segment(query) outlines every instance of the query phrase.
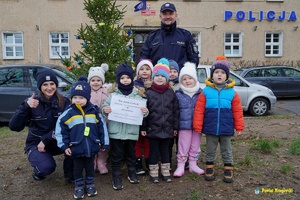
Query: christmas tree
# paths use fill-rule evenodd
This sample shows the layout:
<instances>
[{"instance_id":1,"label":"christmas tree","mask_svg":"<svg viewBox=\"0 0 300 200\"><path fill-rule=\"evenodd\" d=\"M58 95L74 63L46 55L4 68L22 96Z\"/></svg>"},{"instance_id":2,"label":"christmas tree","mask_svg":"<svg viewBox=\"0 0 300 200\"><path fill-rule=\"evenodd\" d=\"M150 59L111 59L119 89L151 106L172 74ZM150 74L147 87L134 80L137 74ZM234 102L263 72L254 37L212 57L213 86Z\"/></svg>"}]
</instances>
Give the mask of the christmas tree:
<instances>
[{"instance_id":1,"label":"christmas tree","mask_svg":"<svg viewBox=\"0 0 300 200\"><path fill-rule=\"evenodd\" d=\"M95 66L99 66L103 63L107 63L109 65L109 69L106 73L106 82L115 82L115 70L118 65L124 62L131 64L133 63L132 58L132 48L131 43L133 35L131 30L125 30L121 21L124 16L126 6L122 8L120 5L116 5L116 1L102 0L84 0L84 8L87 12L87 16L91 19L91 24L81 24L81 26L78 30L78 34L74 37L81 43L82 47L80 51L70 58L61 58L62 63L77 77L81 75L87 75L90 67Z\"/></svg>"}]
</instances>

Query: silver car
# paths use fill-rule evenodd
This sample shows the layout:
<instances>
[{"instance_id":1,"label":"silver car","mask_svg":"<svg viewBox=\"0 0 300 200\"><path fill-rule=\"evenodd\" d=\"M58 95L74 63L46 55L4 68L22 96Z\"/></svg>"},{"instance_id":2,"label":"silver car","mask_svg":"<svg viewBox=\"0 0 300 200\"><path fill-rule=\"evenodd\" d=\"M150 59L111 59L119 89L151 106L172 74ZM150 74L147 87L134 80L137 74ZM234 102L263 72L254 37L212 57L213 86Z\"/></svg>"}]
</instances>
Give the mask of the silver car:
<instances>
[{"instance_id":1,"label":"silver car","mask_svg":"<svg viewBox=\"0 0 300 200\"><path fill-rule=\"evenodd\" d=\"M241 99L242 105L244 111L249 113L254 116L260 116L267 115L270 110L275 106L277 99L269 88L256 84L248 82L248 81L231 71L230 72L230 77L236 81L234 88L239 95ZM205 83L206 78L210 77L210 71L211 65L199 65L197 68L197 72L198 80L202 89L206 86Z\"/></svg>"}]
</instances>

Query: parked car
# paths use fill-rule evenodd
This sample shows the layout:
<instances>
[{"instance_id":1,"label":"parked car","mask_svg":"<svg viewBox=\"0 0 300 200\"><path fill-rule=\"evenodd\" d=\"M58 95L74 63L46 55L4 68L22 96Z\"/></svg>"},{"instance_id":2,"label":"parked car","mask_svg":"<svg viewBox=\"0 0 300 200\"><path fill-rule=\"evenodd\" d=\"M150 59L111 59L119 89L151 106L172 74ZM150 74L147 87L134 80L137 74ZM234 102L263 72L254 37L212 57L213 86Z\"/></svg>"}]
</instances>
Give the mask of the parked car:
<instances>
[{"instance_id":1,"label":"parked car","mask_svg":"<svg viewBox=\"0 0 300 200\"><path fill-rule=\"evenodd\" d=\"M241 99L242 105L244 111L249 113L254 116L260 116L267 115L270 110L275 106L277 99L274 95L272 91L266 87L262 86L258 84L251 83L246 80L238 75L231 71L230 72L230 77L236 81L234 88L239 95ZM205 81L207 77L210 77L210 71L211 65L199 65L197 68L197 72L198 80L200 83L201 88L205 88Z\"/></svg>"},{"instance_id":2,"label":"parked car","mask_svg":"<svg viewBox=\"0 0 300 200\"><path fill-rule=\"evenodd\" d=\"M69 72L64 68L56 65L44 64L20 64L16 65L6 65L0 66L0 99L2 99L0 102L0 122L8 122L18 107L24 100L25 98L30 97L34 93L38 95L39 91L37 87L36 74L39 69L44 68L48 68L52 69L55 73L57 77L59 84L58 89L61 93L66 95L67 91L68 85L72 85L74 82L68 74Z\"/></svg>"},{"instance_id":3,"label":"parked car","mask_svg":"<svg viewBox=\"0 0 300 200\"><path fill-rule=\"evenodd\" d=\"M253 67L243 68L235 70L235 74L236 73L243 77L250 82L257 83L261 85L265 86L272 90L276 97L285 97L300 96L300 70L293 67L287 66L261 66L259 67Z\"/></svg>"}]
</instances>

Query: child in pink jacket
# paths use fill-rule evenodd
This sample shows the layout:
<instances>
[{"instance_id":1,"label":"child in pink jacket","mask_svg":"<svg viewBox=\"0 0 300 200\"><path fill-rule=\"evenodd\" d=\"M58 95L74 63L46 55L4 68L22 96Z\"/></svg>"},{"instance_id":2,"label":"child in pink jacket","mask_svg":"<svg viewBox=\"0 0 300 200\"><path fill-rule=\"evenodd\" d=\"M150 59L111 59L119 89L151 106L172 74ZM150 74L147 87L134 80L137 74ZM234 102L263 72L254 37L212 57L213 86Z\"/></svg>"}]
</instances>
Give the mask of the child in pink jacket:
<instances>
[{"instance_id":1,"label":"child in pink jacket","mask_svg":"<svg viewBox=\"0 0 300 200\"><path fill-rule=\"evenodd\" d=\"M89 69L88 80L88 81L91 87L91 97L90 102L99 107L99 111L101 111L103 102L108 98L108 90L106 87L102 87L105 82L105 73L108 69L108 64L104 63L100 65L102 66L92 67ZM101 175L102 174L107 174L108 172L108 168L107 170L106 164L108 157L108 151L99 151L97 155L95 157L95 170L98 169ZM99 114L105 127L104 130L107 131L106 124L101 114L100 113Z\"/></svg>"}]
</instances>

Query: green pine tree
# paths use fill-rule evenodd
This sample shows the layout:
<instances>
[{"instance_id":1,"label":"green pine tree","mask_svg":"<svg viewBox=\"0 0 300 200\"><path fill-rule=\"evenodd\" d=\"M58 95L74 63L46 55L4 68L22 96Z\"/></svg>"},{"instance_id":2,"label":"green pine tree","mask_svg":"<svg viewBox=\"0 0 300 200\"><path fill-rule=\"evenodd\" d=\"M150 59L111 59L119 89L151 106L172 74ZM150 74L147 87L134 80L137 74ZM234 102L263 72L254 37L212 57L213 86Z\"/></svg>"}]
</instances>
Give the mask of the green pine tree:
<instances>
[{"instance_id":1,"label":"green pine tree","mask_svg":"<svg viewBox=\"0 0 300 200\"><path fill-rule=\"evenodd\" d=\"M115 70L118 65L124 62L130 64L134 63L131 58L132 48L130 42L133 37L132 30L125 30L121 21L124 16L126 6L122 8L120 5L116 5L116 0L111 1L109 0L84 0L84 8L87 12L87 16L91 19L91 24L81 24L81 26L78 30L78 34L75 36L81 43L82 47L79 52L69 59L62 58L62 63L75 74L76 78L82 75L87 75L90 67L95 66L99 66L103 63L107 63L109 66L109 71L105 73L106 78L106 82L115 82Z\"/></svg>"}]
</instances>

